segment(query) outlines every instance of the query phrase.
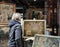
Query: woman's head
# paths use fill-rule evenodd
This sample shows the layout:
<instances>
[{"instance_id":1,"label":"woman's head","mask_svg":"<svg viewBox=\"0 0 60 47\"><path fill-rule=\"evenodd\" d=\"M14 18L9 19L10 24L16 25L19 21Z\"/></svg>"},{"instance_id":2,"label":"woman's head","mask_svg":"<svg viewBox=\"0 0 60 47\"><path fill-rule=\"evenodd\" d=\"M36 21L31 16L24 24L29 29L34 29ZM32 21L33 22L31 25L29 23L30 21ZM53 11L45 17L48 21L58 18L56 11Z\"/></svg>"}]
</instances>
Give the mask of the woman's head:
<instances>
[{"instance_id":1,"label":"woman's head","mask_svg":"<svg viewBox=\"0 0 60 47\"><path fill-rule=\"evenodd\" d=\"M17 20L17 21L21 20L21 16L20 13L13 13L12 18L12 20Z\"/></svg>"}]
</instances>

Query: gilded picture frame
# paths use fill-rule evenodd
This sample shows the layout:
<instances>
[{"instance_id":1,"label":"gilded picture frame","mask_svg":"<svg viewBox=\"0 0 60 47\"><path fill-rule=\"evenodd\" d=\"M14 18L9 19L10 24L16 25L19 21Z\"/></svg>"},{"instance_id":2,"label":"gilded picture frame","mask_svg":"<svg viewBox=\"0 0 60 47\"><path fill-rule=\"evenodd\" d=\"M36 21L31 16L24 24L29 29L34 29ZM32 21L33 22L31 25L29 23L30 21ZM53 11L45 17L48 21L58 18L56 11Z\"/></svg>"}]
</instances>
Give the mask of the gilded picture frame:
<instances>
[{"instance_id":1,"label":"gilded picture frame","mask_svg":"<svg viewBox=\"0 0 60 47\"><path fill-rule=\"evenodd\" d=\"M32 37L36 34L45 34L46 30L46 20L24 20L23 29L23 36L30 37Z\"/></svg>"}]
</instances>

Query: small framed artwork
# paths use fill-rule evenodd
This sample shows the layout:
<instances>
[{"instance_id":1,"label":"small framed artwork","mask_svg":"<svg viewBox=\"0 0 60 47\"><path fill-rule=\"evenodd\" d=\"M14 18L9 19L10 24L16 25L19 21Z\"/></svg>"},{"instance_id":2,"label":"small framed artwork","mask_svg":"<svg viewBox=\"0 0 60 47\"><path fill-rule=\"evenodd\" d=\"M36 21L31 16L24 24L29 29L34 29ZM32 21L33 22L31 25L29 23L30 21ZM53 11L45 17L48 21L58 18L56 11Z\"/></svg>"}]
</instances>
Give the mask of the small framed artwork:
<instances>
[{"instance_id":1,"label":"small framed artwork","mask_svg":"<svg viewBox=\"0 0 60 47\"><path fill-rule=\"evenodd\" d=\"M30 37L32 37L36 34L45 34L46 28L46 21L44 20L24 20L23 31L23 36Z\"/></svg>"},{"instance_id":2,"label":"small framed artwork","mask_svg":"<svg viewBox=\"0 0 60 47\"><path fill-rule=\"evenodd\" d=\"M7 3L5 2L0 2L0 25L3 24L5 24L9 22L9 21L8 17L9 19L15 11L16 13L16 4Z\"/></svg>"},{"instance_id":3,"label":"small framed artwork","mask_svg":"<svg viewBox=\"0 0 60 47\"><path fill-rule=\"evenodd\" d=\"M59 36L54 36L42 35L36 34L34 39L32 47L60 47L60 40L59 42L60 38Z\"/></svg>"}]
</instances>

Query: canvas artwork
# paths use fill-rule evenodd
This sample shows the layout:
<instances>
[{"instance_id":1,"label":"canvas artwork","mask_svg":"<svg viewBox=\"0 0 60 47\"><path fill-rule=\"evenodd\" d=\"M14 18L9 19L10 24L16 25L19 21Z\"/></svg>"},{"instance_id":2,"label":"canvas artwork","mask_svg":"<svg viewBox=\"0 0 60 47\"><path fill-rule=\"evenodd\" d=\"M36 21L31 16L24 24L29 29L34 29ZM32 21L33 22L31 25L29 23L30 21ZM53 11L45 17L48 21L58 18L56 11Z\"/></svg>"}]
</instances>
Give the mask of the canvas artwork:
<instances>
[{"instance_id":1,"label":"canvas artwork","mask_svg":"<svg viewBox=\"0 0 60 47\"><path fill-rule=\"evenodd\" d=\"M35 39L34 39L32 47L60 47L60 40L59 42L60 38L59 36L52 36L40 35L35 35Z\"/></svg>"},{"instance_id":2,"label":"canvas artwork","mask_svg":"<svg viewBox=\"0 0 60 47\"><path fill-rule=\"evenodd\" d=\"M9 19L9 17L11 17L13 13L14 13L16 9L15 8L15 4L6 3L4 2L0 2L0 24L3 23L1 24L5 23L8 23Z\"/></svg>"},{"instance_id":3,"label":"canvas artwork","mask_svg":"<svg viewBox=\"0 0 60 47\"><path fill-rule=\"evenodd\" d=\"M8 34L9 29L7 25L6 26L0 25L0 47L8 47L8 36L9 32Z\"/></svg>"},{"instance_id":4,"label":"canvas artwork","mask_svg":"<svg viewBox=\"0 0 60 47\"><path fill-rule=\"evenodd\" d=\"M24 27L23 25L24 29L24 32L23 30L24 36L34 36L36 34L44 34L46 30L46 21L44 20L24 20Z\"/></svg>"}]
</instances>

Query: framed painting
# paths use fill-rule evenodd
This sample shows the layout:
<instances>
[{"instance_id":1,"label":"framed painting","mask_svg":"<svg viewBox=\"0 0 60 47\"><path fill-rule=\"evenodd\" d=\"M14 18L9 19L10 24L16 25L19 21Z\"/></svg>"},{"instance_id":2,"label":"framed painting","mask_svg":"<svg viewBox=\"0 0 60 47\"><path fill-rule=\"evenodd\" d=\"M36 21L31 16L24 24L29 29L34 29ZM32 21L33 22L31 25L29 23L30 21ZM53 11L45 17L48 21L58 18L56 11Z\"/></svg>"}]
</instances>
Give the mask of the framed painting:
<instances>
[{"instance_id":1,"label":"framed painting","mask_svg":"<svg viewBox=\"0 0 60 47\"><path fill-rule=\"evenodd\" d=\"M4 24L8 23L9 19L12 15L15 11L16 13L16 7L15 9L16 5L14 4L2 2L0 2L0 24Z\"/></svg>"},{"instance_id":2,"label":"framed painting","mask_svg":"<svg viewBox=\"0 0 60 47\"><path fill-rule=\"evenodd\" d=\"M8 47L8 42L9 30L8 25L0 25L0 47Z\"/></svg>"},{"instance_id":3,"label":"framed painting","mask_svg":"<svg viewBox=\"0 0 60 47\"><path fill-rule=\"evenodd\" d=\"M42 35L36 34L35 37L35 39L34 39L32 47L60 47L60 40L59 42L60 38L59 36L52 36Z\"/></svg>"},{"instance_id":4,"label":"framed painting","mask_svg":"<svg viewBox=\"0 0 60 47\"><path fill-rule=\"evenodd\" d=\"M45 34L46 28L46 21L44 20L24 20L23 31L23 36L30 37L34 36L36 34Z\"/></svg>"},{"instance_id":5,"label":"framed painting","mask_svg":"<svg viewBox=\"0 0 60 47\"><path fill-rule=\"evenodd\" d=\"M46 20L46 15L45 17L44 12L45 8L36 8L35 6L35 8L31 6L29 9L26 9L26 13L25 14L24 19L35 19L33 18L40 20Z\"/></svg>"}]
</instances>

